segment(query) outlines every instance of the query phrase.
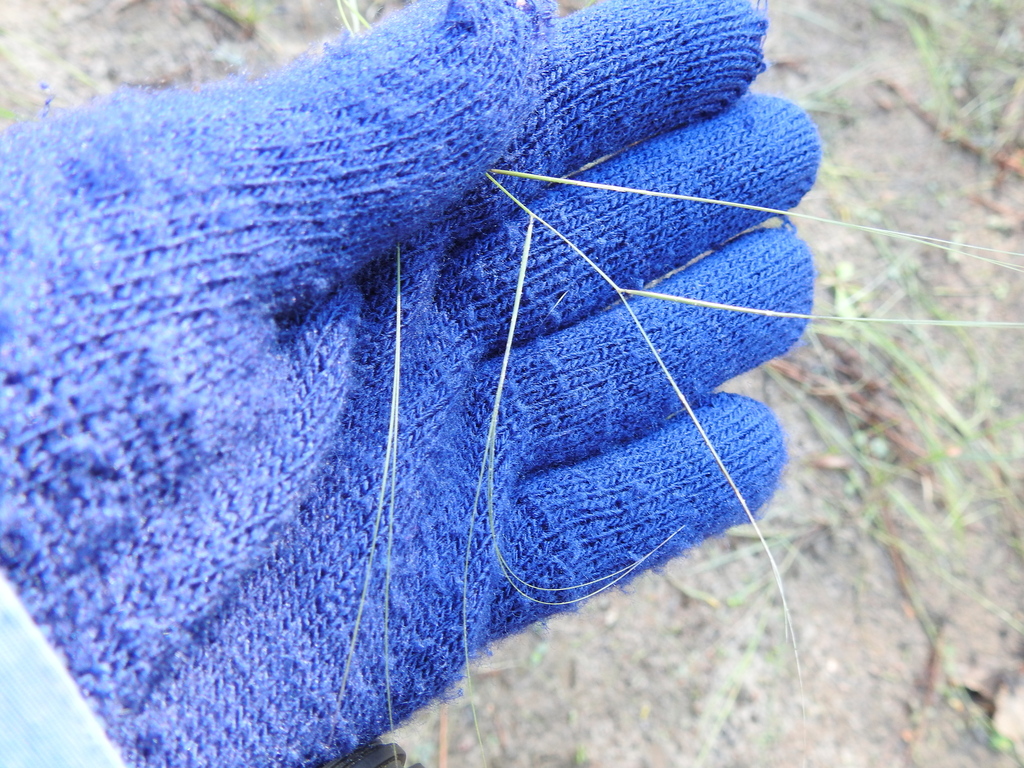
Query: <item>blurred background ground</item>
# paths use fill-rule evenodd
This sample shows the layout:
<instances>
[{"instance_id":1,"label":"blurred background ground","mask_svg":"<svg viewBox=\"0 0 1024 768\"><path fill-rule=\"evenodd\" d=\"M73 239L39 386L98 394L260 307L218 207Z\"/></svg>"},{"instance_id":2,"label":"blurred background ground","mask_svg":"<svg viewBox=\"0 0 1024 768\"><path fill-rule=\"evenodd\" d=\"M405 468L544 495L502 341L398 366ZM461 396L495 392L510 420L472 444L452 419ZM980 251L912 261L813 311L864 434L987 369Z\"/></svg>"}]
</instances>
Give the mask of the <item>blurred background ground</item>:
<instances>
[{"instance_id":1,"label":"blurred background ground","mask_svg":"<svg viewBox=\"0 0 1024 768\"><path fill-rule=\"evenodd\" d=\"M1013 766L1024 754L1024 331L817 323L797 352L732 386L774 406L790 434L792 465L763 525L785 577L802 666L802 690L767 561L748 529L738 529L660 573L641 578L624 594L602 594L575 615L550 622L496 649L474 672L480 739L465 698L429 710L397 737L427 768L483 765L498 766L881 766ZM774 64L757 88L790 96L813 113L827 151L818 184L800 211L999 249L1024 250L1024 0L875 1L775 0L766 50ZM233 74L258 74L333 35L340 23L335 0L3 0L0 4L0 125L34 118L43 108L67 108L122 85L187 86ZM851 316L1023 321L1024 275L989 263L827 224L800 222L800 230L815 250L820 276L818 313ZM370 17L384 8L361 5Z\"/></svg>"}]
</instances>

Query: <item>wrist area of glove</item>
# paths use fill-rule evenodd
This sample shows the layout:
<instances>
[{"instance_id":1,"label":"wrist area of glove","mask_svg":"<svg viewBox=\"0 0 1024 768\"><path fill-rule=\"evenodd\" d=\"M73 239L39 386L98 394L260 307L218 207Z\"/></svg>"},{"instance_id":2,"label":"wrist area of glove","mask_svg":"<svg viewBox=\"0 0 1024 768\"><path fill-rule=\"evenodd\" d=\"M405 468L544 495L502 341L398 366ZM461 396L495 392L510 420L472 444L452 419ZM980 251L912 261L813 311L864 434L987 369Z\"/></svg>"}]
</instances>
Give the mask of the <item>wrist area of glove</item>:
<instances>
[{"instance_id":1,"label":"wrist area of glove","mask_svg":"<svg viewBox=\"0 0 1024 768\"><path fill-rule=\"evenodd\" d=\"M108 724L133 716L199 637L298 509L309 488L350 391L349 365L354 329L353 302L341 305L315 329L295 329L288 339L272 338L264 328L213 324L234 343L223 347L206 336L199 321L183 325L194 332L178 338L161 328L110 338L110 343L56 351L23 335L9 334L1 353L5 362L19 362L0 385L0 561L32 615L64 657L79 686Z\"/></svg>"}]
</instances>

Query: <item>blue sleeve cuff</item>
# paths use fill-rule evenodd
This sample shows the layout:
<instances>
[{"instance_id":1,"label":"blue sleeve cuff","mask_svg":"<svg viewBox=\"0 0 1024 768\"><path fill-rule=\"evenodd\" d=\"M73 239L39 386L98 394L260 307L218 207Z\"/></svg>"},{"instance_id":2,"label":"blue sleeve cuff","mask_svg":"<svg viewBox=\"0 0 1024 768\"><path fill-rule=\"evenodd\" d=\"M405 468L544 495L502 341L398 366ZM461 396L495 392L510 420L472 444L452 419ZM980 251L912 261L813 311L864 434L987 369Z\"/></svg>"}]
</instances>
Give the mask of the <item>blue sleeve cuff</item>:
<instances>
[{"instance_id":1,"label":"blue sleeve cuff","mask_svg":"<svg viewBox=\"0 0 1024 768\"><path fill-rule=\"evenodd\" d=\"M70 675L26 610L4 575L0 571L0 724L0 751L4 768L37 768L41 766L61 766L65 768L126 768L118 753L105 734L104 729L89 708Z\"/></svg>"}]
</instances>

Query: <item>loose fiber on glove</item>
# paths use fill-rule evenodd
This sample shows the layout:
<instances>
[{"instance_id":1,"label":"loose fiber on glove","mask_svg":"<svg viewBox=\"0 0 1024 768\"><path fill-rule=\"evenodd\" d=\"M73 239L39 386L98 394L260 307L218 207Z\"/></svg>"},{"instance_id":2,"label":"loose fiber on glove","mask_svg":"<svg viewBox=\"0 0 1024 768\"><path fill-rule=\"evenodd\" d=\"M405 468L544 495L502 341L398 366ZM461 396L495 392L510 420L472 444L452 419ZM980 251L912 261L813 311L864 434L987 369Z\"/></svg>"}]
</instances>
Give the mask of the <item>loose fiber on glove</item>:
<instances>
[{"instance_id":1,"label":"loose fiber on glove","mask_svg":"<svg viewBox=\"0 0 1024 768\"><path fill-rule=\"evenodd\" d=\"M583 181L700 197L785 210L795 206L814 180L820 158L815 128L794 104L767 96L747 96L726 113L626 150L612 163L604 163L577 177ZM545 194L531 209L592 256L595 248L607 254L596 262L620 287L636 289L771 216L758 211L576 187L545 188L533 181ZM494 350L504 341L502 331L510 314L525 228L504 226L487 233L445 267L445 282L452 287L443 298L471 334L494 340ZM531 248L533 267L525 283L517 336L523 341L580 319L609 304L616 297L605 281L550 231L538 225ZM660 226L650 227L650 220L661 220Z\"/></svg>"},{"instance_id":2,"label":"loose fiber on glove","mask_svg":"<svg viewBox=\"0 0 1024 768\"><path fill-rule=\"evenodd\" d=\"M507 386L517 397L508 407L526 431L513 437L526 465L537 468L579 461L653 432L670 416L686 421L681 404L627 313L622 310L589 318L568 331L544 336L526 346L511 360ZM804 322L641 298L630 301L687 400L699 406L717 387L754 366L785 353L797 342L805 326ZM753 231L717 253L657 285L657 292L755 309L771 294L773 307L800 311L811 304L814 273L809 253L790 230L779 228Z\"/></svg>"}]
</instances>

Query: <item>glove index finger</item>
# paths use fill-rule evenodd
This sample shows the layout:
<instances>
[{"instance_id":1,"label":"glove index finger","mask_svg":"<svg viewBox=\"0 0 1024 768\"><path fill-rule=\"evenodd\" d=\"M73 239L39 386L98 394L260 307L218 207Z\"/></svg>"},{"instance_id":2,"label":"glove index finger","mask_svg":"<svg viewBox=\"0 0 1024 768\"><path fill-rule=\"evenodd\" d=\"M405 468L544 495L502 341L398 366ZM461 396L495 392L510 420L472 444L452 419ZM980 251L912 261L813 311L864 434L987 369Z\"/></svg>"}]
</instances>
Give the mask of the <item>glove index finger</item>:
<instances>
[{"instance_id":1,"label":"glove index finger","mask_svg":"<svg viewBox=\"0 0 1024 768\"><path fill-rule=\"evenodd\" d=\"M541 83L543 103L503 162L507 169L556 176L577 170L582 165L656 135L710 118L734 104L763 69L762 44L768 20L746 0L610 0L561 20Z\"/></svg>"}]
</instances>

